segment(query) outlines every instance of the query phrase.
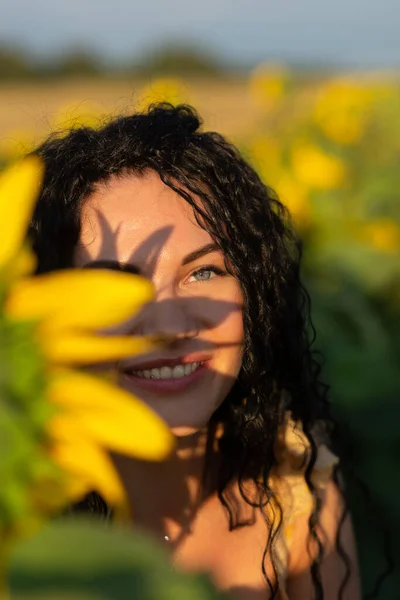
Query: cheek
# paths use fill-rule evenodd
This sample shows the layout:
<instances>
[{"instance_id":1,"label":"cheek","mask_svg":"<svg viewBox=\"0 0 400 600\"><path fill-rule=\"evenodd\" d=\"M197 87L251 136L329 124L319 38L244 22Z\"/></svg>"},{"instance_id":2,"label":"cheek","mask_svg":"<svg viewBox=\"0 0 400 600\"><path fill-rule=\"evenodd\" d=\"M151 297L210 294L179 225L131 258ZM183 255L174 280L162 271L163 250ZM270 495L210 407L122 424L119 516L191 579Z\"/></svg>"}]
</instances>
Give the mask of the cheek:
<instances>
[{"instance_id":1,"label":"cheek","mask_svg":"<svg viewBox=\"0 0 400 600\"><path fill-rule=\"evenodd\" d=\"M216 357L216 369L221 373L228 375L232 377L236 377L241 367L243 353L244 333L243 320L242 311L238 309L230 314L227 319L216 328L212 333L213 341L216 345L220 344L219 350Z\"/></svg>"},{"instance_id":2,"label":"cheek","mask_svg":"<svg viewBox=\"0 0 400 600\"><path fill-rule=\"evenodd\" d=\"M232 290L230 290L230 294L227 301L235 304L235 308L229 312L227 316L217 328L220 336L225 338L227 342L234 344L242 344L244 339L243 307L243 296L241 291L236 282Z\"/></svg>"},{"instance_id":3,"label":"cheek","mask_svg":"<svg viewBox=\"0 0 400 600\"><path fill-rule=\"evenodd\" d=\"M224 330L224 334L228 341L242 343L244 338L243 316L241 310L237 309L229 315L225 322L221 324L221 328Z\"/></svg>"}]
</instances>

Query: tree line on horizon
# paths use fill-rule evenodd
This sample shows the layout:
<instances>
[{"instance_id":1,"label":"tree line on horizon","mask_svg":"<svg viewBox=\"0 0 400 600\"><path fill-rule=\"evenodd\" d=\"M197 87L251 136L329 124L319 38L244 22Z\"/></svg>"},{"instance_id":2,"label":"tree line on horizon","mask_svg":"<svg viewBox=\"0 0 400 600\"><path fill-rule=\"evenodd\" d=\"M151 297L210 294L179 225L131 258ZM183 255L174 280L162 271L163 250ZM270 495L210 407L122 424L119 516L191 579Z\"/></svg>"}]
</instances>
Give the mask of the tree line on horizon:
<instances>
[{"instance_id":1,"label":"tree line on horizon","mask_svg":"<svg viewBox=\"0 0 400 600\"><path fill-rule=\"evenodd\" d=\"M0 84L12 81L34 81L60 79L71 77L99 78L106 77L132 77L165 76L172 75L202 77L220 77L236 75L246 75L257 63L248 65L223 59L210 49L174 41L168 42L146 50L130 59L107 60L93 50L82 47L71 47L62 52L56 52L49 56L39 56L24 48L0 43ZM341 72L343 65L326 64L318 61L311 63L283 62L299 74L314 78L328 73ZM265 56L265 62L280 63L273 57Z\"/></svg>"},{"instance_id":2,"label":"tree line on horizon","mask_svg":"<svg viewBox=\"0 0 400 600\"><path fill-rule=\"evenodd\" d=\"M106 61L92 50L81 48L71 48L54 56L45 58L33 55L28 50L0 44L0 83L15 80L33 80L74 77L130 76L135 75L139 76L176 74L202 76L219 76L229 71L238 70L237 66L225 64L213 53L204 49L168 43L131 59L112 63Z\"/></svg>"}]
</instances>

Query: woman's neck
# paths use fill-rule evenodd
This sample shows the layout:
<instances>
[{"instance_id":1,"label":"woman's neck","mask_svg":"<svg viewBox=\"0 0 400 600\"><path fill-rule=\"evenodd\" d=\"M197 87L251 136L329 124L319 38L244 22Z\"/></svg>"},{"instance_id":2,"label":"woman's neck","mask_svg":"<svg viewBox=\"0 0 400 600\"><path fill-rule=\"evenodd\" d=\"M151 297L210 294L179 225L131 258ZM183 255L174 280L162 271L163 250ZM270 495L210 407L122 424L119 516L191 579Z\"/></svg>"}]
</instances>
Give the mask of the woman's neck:
<instances>
[{"instance_id":1,"label":"woman's neck","mask_svg":"<svg viewBox=\"0 0 400 600\"><path fill-rule=\"evenodd\" d=\"M207 493L203 485L203 473L206 449L206 432L199 432L189 436L178 438L174 453L168 460L159 463L139 461L122 456L113 457L116 465L126 489L133 523L151 533L159 539L168 538L173 544L190 534L190 527L196 513L202 502L206 499Z\"/></svg>"}]
</instances>

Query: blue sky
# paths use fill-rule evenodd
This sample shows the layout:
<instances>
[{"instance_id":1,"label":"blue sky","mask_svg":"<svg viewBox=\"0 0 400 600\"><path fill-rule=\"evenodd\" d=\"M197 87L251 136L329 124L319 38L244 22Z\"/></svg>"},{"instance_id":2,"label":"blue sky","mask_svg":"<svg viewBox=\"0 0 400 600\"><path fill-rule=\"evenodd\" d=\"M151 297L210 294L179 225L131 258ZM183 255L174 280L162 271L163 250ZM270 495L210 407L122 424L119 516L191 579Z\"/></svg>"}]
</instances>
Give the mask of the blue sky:
<instances>
[{"instance_id":1,"label":"blue sky","mask_svg":"<svg viewBox=\"0 0 400 600\"><path fill-rule=\"evenodd\" d=\"M231 62L252 63L268 58L304 61L326 61L365 66L400 65L400 0L150 0L1 0L0 42L13 42L49 56L73 45L87 46L106 56L118 59L138 56L140 52L171 39L188 40L212 50Z\"/></svg>"}]
</instances>

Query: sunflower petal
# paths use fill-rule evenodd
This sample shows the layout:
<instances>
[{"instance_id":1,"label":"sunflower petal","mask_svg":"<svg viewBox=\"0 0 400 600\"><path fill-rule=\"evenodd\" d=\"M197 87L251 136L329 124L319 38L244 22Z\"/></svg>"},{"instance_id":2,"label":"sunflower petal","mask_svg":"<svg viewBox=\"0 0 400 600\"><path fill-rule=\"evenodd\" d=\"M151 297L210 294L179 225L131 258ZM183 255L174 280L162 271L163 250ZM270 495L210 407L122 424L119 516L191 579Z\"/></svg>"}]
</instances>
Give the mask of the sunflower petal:
<instances>
[{"instance_id":1,"label":"sunflower petal","mask_svg":"<svg viewBox=\"0 0 400 600\"><path fill-rule=\"evenodd\" d=\"M147 460L161 460L167 457L174 445L174 439L166 424L149 408L141 401L129 393L105 380L86 373L60 370L49 384L48 392L50 399L65 410L65 417L74 418L76 422L88 437L112 451Z\"/></svg>"},{"instance_id":2,"label":"sunflower petal","mask_svg":"<svg viewBox=\"0 0 400 600\"><path fill-rule=\"evenodd\" d=\"M104 499L112 504L123 504L126 500L125 492L122 483L109 455L104 449L81 434L74 421L60 416L52 419L49 432L54 437L55 441L50 454L56 464L64 470L69 476L66 483L67 488L66 495L70 502L79 500L88 492L97 491Z\"/></svg>"},{"instance_id":3,"label":"sunflower petal","mask_svg":"<svg viewBox=\"0 0 400 600\"><path fill-rule=\"evenodd\" d=\"M46 329L42 334L39 327L38 334L41 348L48 360L59 365L89 365L101 362L112 361L138 354L148 352L154 349L157 345L144 337L112 336L102 336L89 333L78 333L67 331L61 331L56 335L47 335Z\"/></svg>"},{"instance_id":4,"label":"sunflower petal","mask_svg":"<svg viewBox=\"0 0 400 600\"><path fill-rule=\"evenodd\" d=\"M108 270L82 270L74 269L56 272L18 281L13 287L6 304L6 313L13 318L30 320L44 319L49 329L77 328L86 330L103 328L115 325L133 316L139 308L153 298L153 288L150 282L141 277L126 273L119 273Z\"/></svg>"},{"instance_id":5,"label":"sunflower petal","mask_svg":"<svg viewBox=\"0 0 400 600\"><path fill-rule=\"evenodd\" d=\"M14 280L30 275L34 272L37 266L37 258L33 251L26 245L23 245L19 250L13 259L12 264L12 273Z\"/></svg>"},{"instance_id":6,"label":"sunflower petal","mask_svg":"<svg viewBox=\"0 0 400 600\"><path fill-rule=\"evenodd\" d=\"M40 187L43 174L43 165L38 157L32 156L10 167L0 175L0 212L2 219L0 226L0 267L5 266L17 253L27 232L29 222Z\"/></svg>"},{"instance_id":7,"label":"sunflower petal","mask_svg":"<svg viewBox=\"0 0 400 600\"><path fill-rule=\"evenodd\" d=\"M10 262L9 260L2 269L2 279L9 287L21 278L31 275L35 271L37 264L37 259L34 253L27 245L22 245Z\"/></svg>"}]
</instances>

